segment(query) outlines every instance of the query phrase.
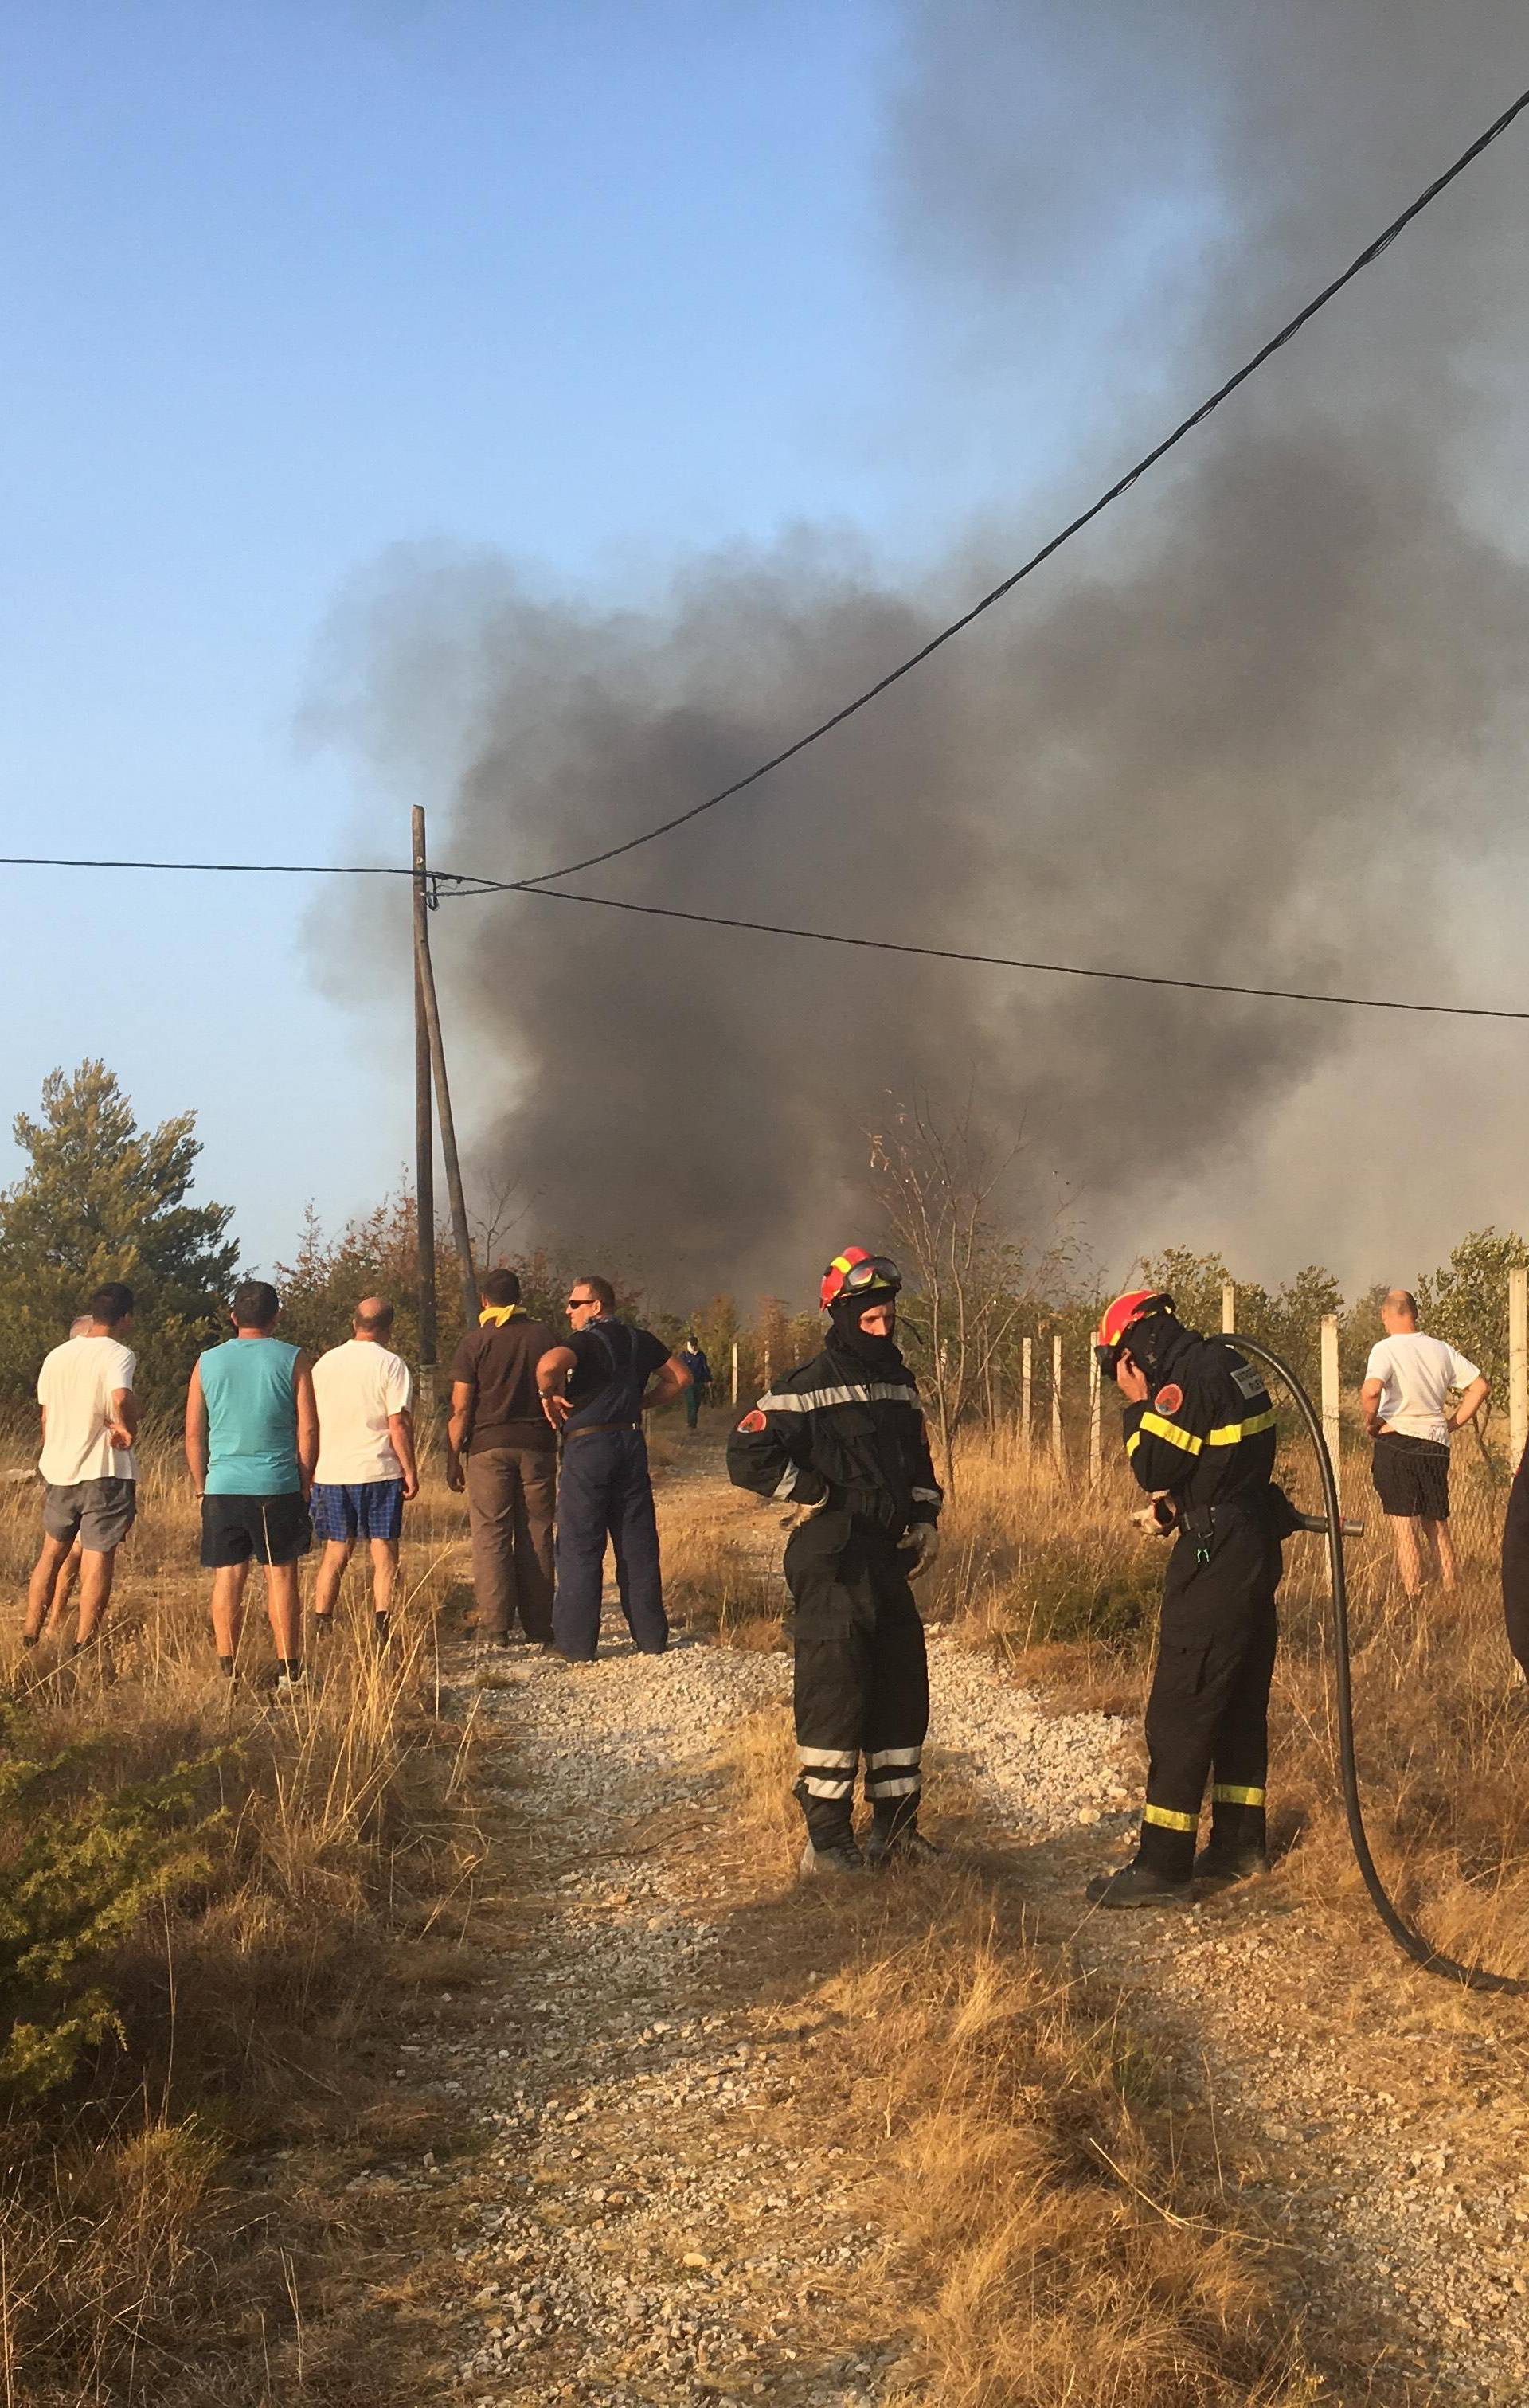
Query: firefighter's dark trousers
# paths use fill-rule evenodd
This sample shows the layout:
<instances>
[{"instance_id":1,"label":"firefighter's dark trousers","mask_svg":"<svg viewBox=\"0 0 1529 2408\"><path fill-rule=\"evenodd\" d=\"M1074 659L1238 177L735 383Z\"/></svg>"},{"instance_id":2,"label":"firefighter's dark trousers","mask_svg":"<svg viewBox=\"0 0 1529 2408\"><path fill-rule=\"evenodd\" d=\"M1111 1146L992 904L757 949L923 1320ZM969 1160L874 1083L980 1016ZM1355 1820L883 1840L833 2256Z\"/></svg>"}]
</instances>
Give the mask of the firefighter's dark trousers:
<instances>
[{"instance_id":1,"label":"firefighter's dark trousers","mask_svg":"<svg viewBox=\"0 0 1529 2408\"><path fill-rule=\"evenodd\" d=\"M607 1536L614 1548L618 1593L634 1641L644 1653L662 1653L669 1636L662 1598L659 1545L645 1440L636 1427L572 1433L565 1439L559 1482L555 1549L554 1643L564 1655L581 1661L594 1658L599 1637L604 1561Z\"/></svg>"},{"instance_id":2,"label":"firefighter's dark trousers","mask_svg":"<svg viewBox=\"0 0 1529 2408\"><path fill-rule=\"evenodd\" d=\"M892 1537L837 1512L824 1512L798 1526L785 1547L784 1572L795 1604L794 1713L800 1770L795 1789L814 1845L823 1849L850 1839L857 1760L865 1758L865 1792L879 1825L887 1831L907 1830L916 1819L920 1799L922 1749L928 1725L929 1700L925 1639L906 1570L908 1558Z\"/></svg>"},{"instance_id":3,"label":"firefighter's dark trousers","mask_svg":"<svg viewBox=\"0 0 1529 2408\"><path fill-rule=\"evenodd\" d=\"M1277 1644L1276 1594L1281 1571L1280 1547L1262 1511L1228 1513L1208 1539L1208 1561L1199 1562L1196 1541L1186 1534L1179 1537L1165 1576L1157 1660L1145 1718L1150 1764L1140 1842L1140 1856L1167 1879L1189 1878L1207 1780L1212 1784L1212 1845L1238 1848L1265 1843L1268 1698Z\"/></svg>"}]
</instances>

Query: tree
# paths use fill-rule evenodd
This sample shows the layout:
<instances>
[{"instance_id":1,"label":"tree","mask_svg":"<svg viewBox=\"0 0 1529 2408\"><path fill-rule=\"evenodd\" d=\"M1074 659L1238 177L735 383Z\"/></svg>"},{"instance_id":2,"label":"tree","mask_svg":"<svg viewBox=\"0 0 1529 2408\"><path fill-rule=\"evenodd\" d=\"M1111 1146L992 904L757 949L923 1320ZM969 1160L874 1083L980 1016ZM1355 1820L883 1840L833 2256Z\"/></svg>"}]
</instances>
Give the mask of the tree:
<instances>
[{"instance_id":1,"label":"tree","mask_svg":"<svg viewBox=\"0 0 1529 2408\"><path fill-rule=\"evenodd\" d=\"M1506 1403L1508 1386L1508 1272L1529 1264L1529 1245L1514 1231L1499 1234L1490 1226L1470 1233L1455 1246L1447 1263L1416 1282L1420 1326L1435 1336L1447 1340L1476 1363L1490 1382L1491 1392L1483 1421L1494 1404Z\"/></svg>"},{"instance_id":2,"label":"tree","mask_svg":"<svg viewBox=\"0 0 1529 2408\"><path fill-rule=\"evenodd\" d=\"M231 1207L188 1202L199 1154L194 1112L179 1113L151 1131L141 1130L115 1075L99 1060L86 1060L70 1078L58 1068L44 1082L39 1120L18 1114L12 1128L30 1163L18 1182L0 1196L0 1388L15 1402L32 1398L40 1356L60 1340L93 1289L107 1280L125 1281L138 1300L134 1344L139 1395L149 1407L174 1408L199 1349L219 1331L237 1267L237 1247L226 1239Z\"/></svg>"},{"instance_id":3,"label":"tree","mask_svg":"<svg viewBox=\"0 0 1529 2408\"><path fill-rule=\"evenodd\" d=\"M908 1335L916 1343L922 1383L931 1398L946 1488L954 1490L953 1441L964 1420L991 1399L994 1371L1027 1312L1033 1312L1036 1281L1058 1274L1065 1255L1060 1246L1036 1263L1018 1241L1000 1234L996 1219L999 1188L1021 1149L1017 1136L1001 1153L974 1123L969 1106L947 1124L917 1097L910 1105L894 1104L885 1129L871 1138L871 1165L882 1213L916 1295L908 1300Z\"/></svg>"}]
</instances>

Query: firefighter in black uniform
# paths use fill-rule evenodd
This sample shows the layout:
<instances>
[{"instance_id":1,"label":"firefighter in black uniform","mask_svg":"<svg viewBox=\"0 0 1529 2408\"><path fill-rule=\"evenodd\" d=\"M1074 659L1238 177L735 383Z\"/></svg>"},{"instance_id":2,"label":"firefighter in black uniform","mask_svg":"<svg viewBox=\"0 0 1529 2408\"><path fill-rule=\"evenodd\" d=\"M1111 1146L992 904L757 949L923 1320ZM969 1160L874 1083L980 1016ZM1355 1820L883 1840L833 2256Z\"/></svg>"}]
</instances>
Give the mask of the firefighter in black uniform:
<instances>
[{"instance_id":1,"label":"firefighter in black uniform","mask_svg":"<svg viewBox=\"0 0 1529 2408\"><path fill-rule=\"evenodd\" d=\"M908 1583L935 1561L942 1492L935 1479L917 1387L893 1340L900 1275L893 1262L852 1246L835 1258L823 1277L820 1299L832 1326L822 1353L779 1382L744 1417L728 1441L727 1469L734 1484L807 1512L786 1543L783 1570L795 1605L794 1709L800 1770L794 1791L808 1828L803 1872L852 1873L877 1863L920 1861L936 1853L918 1832L922 1749L929 1718L924 1633ZM871 1823L863 1854L852 1823L857 1761L863 1756Z\"/></svg>"},{"instance_id":2,"label":"firefighter in black uniform","mask_svg":"<svg viewBox=\"0 0 1529 2408\"><path fill-rule=\"evenodd\" d=\"M1125 1395L1124 1441L1136 1479L1153 1496L1156 1526L1178 1537L1165 1577L1157 1659L1146 1714L1149 1774L1136 1857L1121 1870L1089 1885L1090 1899L1109 1908L1188 1901L1193 1877L1222 1887L1266 1867L1265 1802L1268 1698L1277 1641L1276 1592L1282 1572L1280 1540L1294 1526L1284 1493L1272 1484L1276 1447L1275 1414L1260 1374L1226 1343L1207 1340L1179 1323L1169 1296L1139 1289L1111 1303L1095 1335L1098 1360ZM1207 1779L1213 1781L1210 1842L1196 1857L1195 1843Z\"/></svg>"}]
</instances>

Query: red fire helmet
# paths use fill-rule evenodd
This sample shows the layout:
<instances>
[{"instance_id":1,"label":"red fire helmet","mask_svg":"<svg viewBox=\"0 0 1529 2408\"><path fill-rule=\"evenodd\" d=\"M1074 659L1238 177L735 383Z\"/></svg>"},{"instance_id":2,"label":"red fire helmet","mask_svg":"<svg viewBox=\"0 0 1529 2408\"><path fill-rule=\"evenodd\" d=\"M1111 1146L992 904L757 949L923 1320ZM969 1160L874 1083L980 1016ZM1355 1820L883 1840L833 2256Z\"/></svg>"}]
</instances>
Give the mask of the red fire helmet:
<instances>
[{"instance_id":1,"label":"red fire helmet","mask_svg":"<svg viewBox=\"0 0 1529 2408\"><path fill-rule=\"evenodd\" d=\"M890 1258L873 1255L862 1248L850 1245L835 1257L823 1274L820 1291L821 1309L827 1311L844 1293L864 1297L868 1306L876 1293L896 1295L902 1286L901 1275Z\"/></svg>"},{"instance_id":2,"label":"red fire helmet","mask_svg":"<svg viewBox=\"0 0 1529 2408\"><path fill-rule=\"evenodd\" d=\"M1123 1293L1107 1307L1095 1334L1095 1346L1101 1356L1119 1348L1130 1326L1150 1312L1173 1311L1173 1299L1160 1291L1142 1289Z\"/></svg>"}]
</instances>

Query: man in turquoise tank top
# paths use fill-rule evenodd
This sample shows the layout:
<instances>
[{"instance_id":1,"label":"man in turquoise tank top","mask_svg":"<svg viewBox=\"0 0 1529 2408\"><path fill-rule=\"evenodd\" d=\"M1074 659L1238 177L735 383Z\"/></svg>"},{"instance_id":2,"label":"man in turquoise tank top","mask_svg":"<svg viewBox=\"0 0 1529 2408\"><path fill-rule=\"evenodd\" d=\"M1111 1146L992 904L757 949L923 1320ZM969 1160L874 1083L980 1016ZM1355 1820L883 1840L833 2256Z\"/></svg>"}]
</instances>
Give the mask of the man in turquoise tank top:
<instances>
[{"instance_id":1,"label":"man in turquoise tank top","mask_svg":"<svg viewBox=\"0 0 1529 2408\"><path fill-rule=\"evenodd\" d=\"M242 1627L246 1586L252 1560L264 1567L267 1609L279 1663L278 1690L299 1692L306 1681L301 1663L298 1564L312 1543L307 1499L318 1457L319 1428L309 1354L272 1336L280 1309L277 1291L265 1282L250 1281L236 1288L231 1306L236 1336L203 1354L192 1376L186 1407L185 1453L202 1507L201 1565L214 1573L211 1610L221 1670L232 1678Z\"/></svg>"}]
</instances>

